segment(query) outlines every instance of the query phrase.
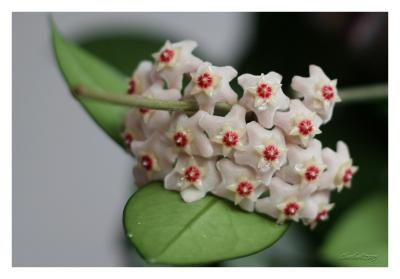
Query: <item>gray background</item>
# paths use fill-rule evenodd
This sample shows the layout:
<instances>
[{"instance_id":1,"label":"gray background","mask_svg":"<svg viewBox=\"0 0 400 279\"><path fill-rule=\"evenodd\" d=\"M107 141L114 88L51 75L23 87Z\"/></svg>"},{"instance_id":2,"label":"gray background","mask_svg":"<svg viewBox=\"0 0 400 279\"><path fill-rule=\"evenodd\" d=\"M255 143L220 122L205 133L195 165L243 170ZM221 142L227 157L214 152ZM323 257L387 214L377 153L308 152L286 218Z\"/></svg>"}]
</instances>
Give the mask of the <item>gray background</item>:
<instances>
[{"instance_id":1,"label":"gray background","mask_svg":"<svg viewBox=\"0 0 400 279\"><path fill-rule=\"evenodd\" d=\"M50 42L48 19L48 13L13 13L13 241L13 266L140 266L145 264L125 239L121 221L124 204L135 189L131 172L134 160L100 130L70 95L54 60ZM247 41L252 35L252 20L248 14L229 13L223 14L134 14L62 13L53 15L59 28L69 39L78 40L94 30L102 31L120 28L179 37L196 38L207 61L216 58L226 64L235 62L245 50ZM266 252L266 260L271 253L275 258L281 254L290 265L289 257L301 249L301 243L292 237L290 231L285 235L286 241L281 241ZM250 258L228 262L224 265L257 265L257 258ZM263 260L260 265L268 264Z\"/></svg>"}]
</instances>

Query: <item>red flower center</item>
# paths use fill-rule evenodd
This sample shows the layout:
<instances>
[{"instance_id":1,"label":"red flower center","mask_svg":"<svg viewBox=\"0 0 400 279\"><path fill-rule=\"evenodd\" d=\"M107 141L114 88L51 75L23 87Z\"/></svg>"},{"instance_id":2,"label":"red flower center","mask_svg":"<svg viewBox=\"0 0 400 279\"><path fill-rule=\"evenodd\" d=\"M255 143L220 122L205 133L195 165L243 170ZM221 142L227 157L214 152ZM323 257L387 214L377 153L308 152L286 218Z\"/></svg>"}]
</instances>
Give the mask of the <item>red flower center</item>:
<instances>
[{"instance_id":1,"label":"red flower center","mask_svg":"<svg viewBox=\"0 0 400 279\"><path fill-rule=\"evenodd\" d=\"M319 221L324 220L326 219L328 215L328 211L326 210L322 210L322 211L318 213L315 219L316 222L321 222Z\"/></svg>"},{"instance_id":2,"label":"red flower center","mask_svg":"<svg viewBox=\"0 0 400 279\"><path fill-rule=\"evenodd\" d=\"M224 135L222 141L226 146L231 147L235 146L238 143L239 139L239 135L234 131L227 131Z\"/></svg>"},{"instance_id":3,"label":"red flower center","mask_svg":"<svg viewBox=\"0 0 400 279\"><path fill-rule=\"evenodd\" d=\"M313 165L314 166L309 166L306 170L304 175L305 177L308 181L312 181L316 179L317 179L318 176L320 172L320 169L317 167Z\"/></svg>"},{"instance_id":4,"label":"red flower center","mask_svg":"<svg viewBox=\"0 0 400 279\"><path fill-rule=\"evenodd\" d=\"M280 155L280 151L275 145L271 144L270 145L266 145L263 151L263 156L266 161L275 161L278 157Z\"/></svg>"},{"instance_id":5,"label":"red flower center","mask_svg":"<svg viewBox=\"0 0 400 279\"><path fill-rule=\"evenodd\" d=\"M298 127L300 134L302 134L304 136L308 136L313 130L313 123L312 121L308 119L304 119L298 123Z\"/></svg>"},{"instance_id":6,"label":"red flower center","mask_svg":"<svg viewBox=\"0 0 400 279\"><path fill-rule=\"evenodd\" d=\"M163 63L169 63L173 58L175 54L175 52L173 50L169 49L165 48L167 49L165 49L161 52L159 56L159 60Z\"/></svg>"},{"instance_id":7,"label":"red flower center","mask_svg":"<svg viewBox=\"0 0 400 279\"><path fill-rule=\"evenodd\" d=\"M256 91L258 96L261 98L266 99L270 98L272 94L272 88L269 84L265 83L260 83L257 87Z\"/></svg>"},{"instance_id":8,"label":"red flower center","mask_svg":"<svg viewBox=\"0 0 400 279\"><path fill-rule=\"evenodd\" d=\"M299 204L298 204L294 202L290 202L292 203L288 203L284 209L284 214L287 216L292 216L296 214L300 207Z\"/></svg>"},{"instance_id":9,"label":"red flower center","mask_svg":"<svg viewBox=\"0 0 400 279\"><path fill-rule=\"evenodd\" d=\"M350 182L353 176L353 172L352 172L351 168L349 168L345 170L344 174L342 179L344 183L346 183Z\"/></svg>"},{"instance_id":10,"label":"red flower center","mask_svg":"<svg viewBox=\"0 0 400 279\"><path fill-rule=\"evenodd\" d=\"M181 148L186 146L188 142L188 138L186 134L183 132L180 131L176 132L173 138L176 146Z\"/></svg>"},{"instance_id":11,"label":"red flower center","mask_svg":"<svg viewBox=\"0 0 400 279\"><path fill-rule=\"evenodd\" d=\"M189 167L185 169L184 174L185 179L190 182L196 182L200 177L201 173L198 167L194 166L189 166Z\"/></svg>"},{"instance_id":12,"label":"red flower center","mask_svg":"<svg viewBox=\"0 0 400 279\"><path fill-rule=\"evenodd\" d=\"M236 191L240 196L245 197L249 196L252 193L253 189L253 184L248 181L241 181L237 186Z\"/></svg>"},{"instance_id":13,"label":"red flower center","mask_svg":"<svg viewBox=\"0 0 400 279\"><path fill-rule=\"evenodd\" d=\"M334 96L334 88L330 85L324 85L321 89L321 93L323 98L328 101L330 101Z\"/></svg>"},{"instance_id":14,"label":"red flower center","mask_svg":"<svg viewBox=\"0 0 400 279\"><path fill-rule=\"evenodd\" d=\"M148 155L142 155L141 159L141 163L142 167L148 171L152 170L153 166L153 162L152 158Z\"/></svg>"},{"instance_id":15,"label":"red flower center","mask_svg":"<svg viewBox=\"0 0 400 279\"><path fill-rule=\"evenodd\" d=\"M143 108L139 108L139 112L143 115L149 112L150 110L151 109Z\"/></svg>"},{"instance_id":16,"label":"red flower center","mask_svg":"<svg viewBox=\"0 0 400 279\"><path fill-rule=\"evenodd\" d=\"M132 133L128 132L126 134L125 132L123 139L126 146L130 146L130 145L134 138Z\"/></svg>"},{"instance_id":17,"label":"red flower center","mask_svg":"<svg viewBox=\"0 0 400 279\"><path fill-rule=\"evenodd\" d=\"M135 94L136 90L136 84L135 80L131 79L130 81L129 79L128 88L128 94L131 95Z\"/></svg>"},{"instance_id":18,"label":"red flower center","mask_svg":"<svg viewBox=\"0 0 400 279\"><path fill-rule=\"evenodd\" d=\"M213 78L211 74L206 72L197 77L197 83L198 87L203 88L201 89L206 89L210 87L211 86L213 82Z\"/></svg>"}]
</instances>

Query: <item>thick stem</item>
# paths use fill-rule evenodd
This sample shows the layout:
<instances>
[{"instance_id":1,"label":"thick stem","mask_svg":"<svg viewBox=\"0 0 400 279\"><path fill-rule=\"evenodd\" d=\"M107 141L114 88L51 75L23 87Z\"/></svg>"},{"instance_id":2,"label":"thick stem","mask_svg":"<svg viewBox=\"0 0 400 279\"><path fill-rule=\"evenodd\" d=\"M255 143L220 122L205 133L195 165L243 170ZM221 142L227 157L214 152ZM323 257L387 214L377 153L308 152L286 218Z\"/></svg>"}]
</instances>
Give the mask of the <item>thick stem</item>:
<instances>
[{"instance_id":1,"label":"thick stem","mask_svg":"<svg viewBox=\"0 0 400 279\"><path fill-rule=\"evenodd\" d=\"M125 94L113 94L88 90L82 86L78 86L72 91L75 96L80 97L88 98L104 102L126 106L132 107L145 108L158 110L181 111L179 112L195 113L199 109L196 101L194 100L174 101L172 100L160 100L139 96L133 96ZM229 111L231 109L231 105L222 102L218 102L215 106L215 111L213 112L217 115L226 115Z\"/></svg>"},{"instance_id":2,"label":"thick stem","mask_svg":"<svg viewBox=\"0 0 400 279\"><path fill-rule=\"evenodd\" d=\"M113 94L93 91L89 90L82 86L77 86L73 91L74 96L93 99L104 102L126 106L159 110L164 110L185 112L192 114L198 110L198 104L193 100L183 100L179 101L165 100L160 100L139 96L133 96L125 94ZM388 97L388 91L387 84L377 84L373 85L341 89L339 93L343 102L340 103L361 102L369 101ZM215 107L215 115L226 115L232 106L226 103L218 102Z\"/></svg>"}]
</instances>

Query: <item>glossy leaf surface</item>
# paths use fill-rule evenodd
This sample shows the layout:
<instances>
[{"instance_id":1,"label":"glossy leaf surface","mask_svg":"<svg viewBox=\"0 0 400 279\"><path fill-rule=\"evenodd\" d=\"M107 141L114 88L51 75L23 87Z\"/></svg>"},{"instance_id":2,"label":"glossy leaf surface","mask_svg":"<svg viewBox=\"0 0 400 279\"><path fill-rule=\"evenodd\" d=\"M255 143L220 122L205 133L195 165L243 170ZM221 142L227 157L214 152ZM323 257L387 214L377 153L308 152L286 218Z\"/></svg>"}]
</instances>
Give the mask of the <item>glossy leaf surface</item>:
<instances>
[{"instance_id":1,"label":"glossy leaf surface","mask_svg":"<svg viewBox=\"0 0 400 279\"><path fill-rule=\"evenodd\" d=\"M244 256L257 252L270 246L280 238L287 229L287 225L277 225L275 221L258 214L245 212L237 208L231 203L213 196L209 196L193 203L183 203L179 193L165 190L160 182L156 182L143 187L130 198L124 210L124 223L126 235L146 260L152 263L178 265L199 265Z\"/></svg>"}]
</instances>

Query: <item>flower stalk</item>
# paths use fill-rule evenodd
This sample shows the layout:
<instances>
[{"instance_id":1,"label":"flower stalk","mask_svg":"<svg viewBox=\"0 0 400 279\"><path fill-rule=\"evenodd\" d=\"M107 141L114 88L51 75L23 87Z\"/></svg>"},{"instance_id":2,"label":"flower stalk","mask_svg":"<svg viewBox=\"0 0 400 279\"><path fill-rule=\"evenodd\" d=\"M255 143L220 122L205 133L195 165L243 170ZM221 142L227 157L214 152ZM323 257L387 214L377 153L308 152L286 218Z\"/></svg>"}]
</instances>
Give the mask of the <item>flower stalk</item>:
<instances>
[{"instance_id":1,"label":"flower stalk","mask_svg":"<svg viewBox=\"0 0 400 279\"><path fill-rule=\"evenodd\" d=\"M189 114L193 114L199 110L199 107L196 100L181 100L177 101L173 100L159 100L141 96L133 96L125 94L112 94L105 92L96 91L90 90L82 86L78 86L72 90L74 96L92 99L113 104L132 107L143 108L158 110L165 110L172 111L185 112ZM231 109L231 105L221 102L217 102L215 108L215 115L226 115L229 111Z\"/></svg>"},{"instance_id":2,"label":"flower stalk","mask_svg":"<svg viewBox=\"0 0 400 279\"><path fill-rule=\"evenodd\" d=\"M140 96L133 96L125 94L111 94L106 92L94 91L82 86L77 86L72 91L74 96L92 99L113 104L125 106L151 109L184 112L192 114L199 110L199 107L196 100L181 100L177 101L173 100L158 100ZM388 94L388 89L387 84L376 84L372 85L347 88L341 90L340 95L343 103L364 102L387 98ZM232 106L226 103L218 102L215 106L214 114L224 116L229 112Z\"/></svg>"}]
</instances>

